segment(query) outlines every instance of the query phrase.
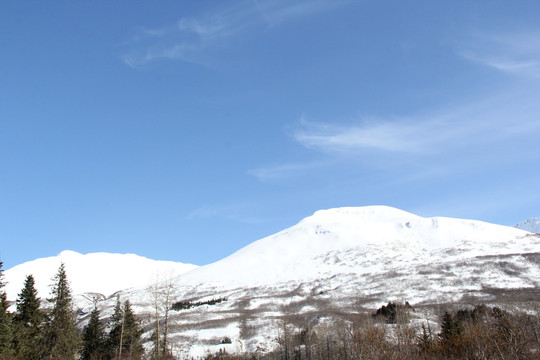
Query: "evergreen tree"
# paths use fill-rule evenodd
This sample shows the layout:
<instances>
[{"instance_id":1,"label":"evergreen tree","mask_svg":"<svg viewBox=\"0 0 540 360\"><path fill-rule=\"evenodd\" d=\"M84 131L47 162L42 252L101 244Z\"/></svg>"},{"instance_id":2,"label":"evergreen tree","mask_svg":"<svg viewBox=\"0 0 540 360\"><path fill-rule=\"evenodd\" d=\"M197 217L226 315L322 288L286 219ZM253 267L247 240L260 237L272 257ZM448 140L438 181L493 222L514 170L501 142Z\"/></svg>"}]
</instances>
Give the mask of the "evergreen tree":
<instances>
[{"instance_id":1,"label":"evergreen tree","mask_svg":"<svg viewBox=\"0 0 540 360\"><path fill-rule=\"evenodd\" d=\"M11 324L11 315L8 310L9 305L7 301L7 296L4 290L5 284L4 279L3 268L3 262L0 261L0 355L8 355L13 354L13 336Z\"/></svg>"},{"instance_id":2,"label":"evergreen tree","mask_svg":"<svg viewBox=\"0 0 540 360\"><path fill-rule=\"evenodd\" d=\"M109 335L108 347L109 351L109 357L115 359L121 359L125 358L134 359L140 359L144 350L141 342L142 329L132 310L129 300L126 300L122 306L119 297L109 324L111 329Z\"/></svg>"},{"instance_id":3,"label":"evergreen tree","mask_svg":"<svg viewBox=\"0 0 540 360\"><path fill-rule=\"evenodd\" d=\"M463 354L464 348L463 335L463 331L460 323L449 313L446 311L442 319L441 327L441 331L439 334L439 342L441 346L441 350L445 353L445 358L461 358Z\"/></svg>"},{"instance_id":4,"label":"evergreen tree","mask_svg":"<svg viewBox=\"0 0 540 360\"><path fill-rule=\"evenodd\" d=\"M451 314L446 311L442 320L441 327L441 331L439 335L441 342L446 343L450 343L454 342L462 335L462 331L459 322L454 320Z\"/></svg>"},{"instance_id":5,"label":"evergreen tree","mask_svg":"<svg viewBox=\"0 0 540 360\"><path fill-rule=\"evenodd\" d=\"M78 353L80 336L78 329L76 327L76 321L74 312L72 308L72 302L71 291L63 262L54 278L54 282L51 294L52 298L53 306L47 326L47 346L49 354L52 358L66 360L75 359Z\"/></svg>"},{"instance_id":6,"label":"evergreen tree","mask_svg":"<svg viewBox=\"0 0 540 360\"><path fill-rule=\"evenodd\" d=\"M3 267L3 263L4 262L0 261L0 291L3 291L3 289L5 286L4 276L3 271L4 273Z\"/></svg>"},{"instance_id":7,"label":"evergreen tree","mask_svg":"<svg viewBox=\"0 0 540 360\"><path fill-rule=\"evenodd\" d=\"M13 354L13 335L11 323L11 315L8 311L9 306L7 300L5 292L0 292L0 354L6 355Z\"/></svg>"},{"instance_id":8,"label":"evergreen tree","mask_svg":"<svg viewBox=\"0 0 540 360\"><path fill-rule=\"evenodd\" d=\"M125 300L123 311L124 313L124 345L129 354L129 358L139 358L143 353L143 349L141 339L142 333L143 333L139 322L133 312L129 300Z\"/></svg>"},{"instance_id":9,"label":"evergreen tree","mask_svg":"<svg viewBox=\"0 0 540 360\"><path fill-rule=\"evenodd\" d=\"M16 312L13 318L14 341L16 354L28 360L41 359L43 354L43 344L42 325L44 317L40 309L40 299L37 295L37 291L35 288L35 282L32 275L28 275L25 280L24 286L16 301Z\"/></svg>"},{"instance_id":10,"label":"evergreen tree","mask_svg":"<svg viewBox=\"0 0 540 360\"><path fill-rule=\"evenodd\" d=\"M103 326L99 319L100 315L100 312L97 307L96 303L94 309L91 313L89 322L83 331L83 348L81 356L82 360L98 360L103 358L105 350L105 335Z\"/></svg>"},{"instance_id":11,"label":"evergreen tree","mask_svg":"<svg viewBox=\"0 0 540 360\"><path fill-rule=\"evenodd\" d=\"M117 297L117 301L111 317L109 321L109 326L110 330L108 335L107 344L107 352L108 358L113 359L118 358L121 354L120 350L122 346L123 334L123 311L121 302L119 297Z\"/></svg>"}]
</instances>

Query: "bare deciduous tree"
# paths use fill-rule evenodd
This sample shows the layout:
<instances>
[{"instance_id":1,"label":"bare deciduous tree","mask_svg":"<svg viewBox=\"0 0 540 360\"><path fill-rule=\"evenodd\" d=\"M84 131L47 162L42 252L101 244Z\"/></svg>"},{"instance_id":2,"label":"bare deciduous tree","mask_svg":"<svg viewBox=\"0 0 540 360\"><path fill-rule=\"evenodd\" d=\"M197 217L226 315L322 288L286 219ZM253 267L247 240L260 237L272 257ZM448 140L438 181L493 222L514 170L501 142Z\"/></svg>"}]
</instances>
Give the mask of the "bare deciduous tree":
<instances>
[{"instance_id":1,"label":"bare deciduous tree","mask_svg":"<svg viewBox=\"0 0 540 360\"><path fill-rule=\"evenodd\" d=\"M152 302L154 307L154 316L155 328L153 337L154 339L154 359L166 358L171 353L168 342L169 322L169 317L172 300L173 292L175 288L174 273L170 272L164 276L161 274L156 274L152 283L149 287L149 292L152 298Z\"/></svg>"}]
</instances>

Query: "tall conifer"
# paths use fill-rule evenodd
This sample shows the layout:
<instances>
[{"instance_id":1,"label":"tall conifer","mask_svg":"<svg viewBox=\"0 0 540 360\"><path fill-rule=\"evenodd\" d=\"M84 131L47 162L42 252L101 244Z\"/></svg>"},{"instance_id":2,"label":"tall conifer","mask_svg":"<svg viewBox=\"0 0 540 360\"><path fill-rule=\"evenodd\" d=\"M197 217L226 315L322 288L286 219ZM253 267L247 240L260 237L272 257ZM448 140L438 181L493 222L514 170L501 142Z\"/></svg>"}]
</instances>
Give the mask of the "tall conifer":
<instances>
[{"instance_id":1,"label":"tall conifer","mask_svg":"<svg viewBox=\"0 0 540 360\"><path fill-rule=\"evenodd\" d=\"M120 301L120 297L117 297L117 301L111 317L109 321L109 326L110 330L108 335L107 344L107 348L108 358L114 359L118 358L121 354L122 343L123 337L123 312L122 305Z\"/></svg>"},{"instance_id":2,"label":"tall conifer","mask_svg":"<svg viewBox=\"0 0 540 360\"><path fill-rule=\"evenodd\" d=\"M4 262L0 261L0 291L3 291L3 289L5 286L4 276L3 271L4 273L3 267L3 263Z\"/></svg>"},{"instance_id":3,"label":"tall conifer","mask_svg":"<svg viewBox=\"0 0 540 360\"><path fill-rule=\"evenodd\" d=\"M99 318L101 316L96 303L94 309L91 313L89 322L83 331L83 348L81 356L82 360L98 360L104 358L105 346L105 337L104 328Z\"/></svg>"},{"instance_id":4,"label":"tall conifer","mask_svg":"<svg viewBox=\"0 0 540 360\"><path fill-rule=\"evenodd\" d=\"M7 301L7 296L4 290L5 284L4 279L3 268L3 262L0 261L0 355L8 355L13 353L13 336L11 322L11 315L8 311L9 305Z\"/></svg>"},{"instance_id":5,"label":"tall conifer","mask_svg":"<svg viewBox=\"0 0 540 360\"><path fill-rule=\"evenodd\" d=\"M42 325L44 318L43 314L40 310L40 299L37 295L37 291L35 288L35 282L32 275L27 275L23 288L16 301L16 312L13 318L13 326L15 338L14 344L17 355L29 360L41 359L43 354L43 344Z\"/></svg>"},{"instance_id":6,"label":"tall conifer","mask_svg":"<svg viewBox=\"0 0 540 360\"><path fill-rule=\"evenodd\" d=\"M124 311L124 346L128 354L130 359L132 358L137 359L141 357L143 353L143 348L141 340L142 333L143 333L138 320L132 310L129 300L126 300L124 303L123 313Z\"/></svg>"},{"instance_id":7,"label":"tall conifer","mask_svg":"<svg viewBox=\"0 0 540 360\"><path fill-rule=\"evenodd\" d=\"M80 334L76 326L76 319L73 309L71 291L67 277L64 264L62 263L59 268L57 273L54 278L54 283L51 291L53 306L47 326L47 345L50 356L55 359L70 360L75 359L78 353L80 342Z\"/></svg>"},{"instance_id":8,"label":"tall conifer","mask_svg":"<svg viewBox=\"0 0 540 360\"><path fill-rule=\"evenodd\" d=\"M131 359L140 359L144 350L142 346L141 339L142 332L140 325L133 312L129 300L126 300L122 306L119 298L118 298L110 324L110 329L108 346L111 358L118 359L128 358Z\"/></svg>"}]
</instances>

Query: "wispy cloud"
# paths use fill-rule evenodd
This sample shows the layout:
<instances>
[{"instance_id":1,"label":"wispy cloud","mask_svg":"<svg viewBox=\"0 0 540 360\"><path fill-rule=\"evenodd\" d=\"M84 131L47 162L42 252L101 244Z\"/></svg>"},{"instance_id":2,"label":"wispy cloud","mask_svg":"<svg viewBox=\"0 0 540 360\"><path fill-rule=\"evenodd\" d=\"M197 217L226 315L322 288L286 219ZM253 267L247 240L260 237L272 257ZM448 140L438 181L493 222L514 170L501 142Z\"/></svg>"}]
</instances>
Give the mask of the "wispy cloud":
<instances>
[{"instance_id":1,"label":"wispy cloud","mask_svg":"<svg viewBox=\"0 0 540 360\"><path fill-rule=\"evenodd\" d=\"M528 148L540 135L540 104L535 100L540 94L540 89L534 87L516 90L464 104L457 104L437 111L404 117L364 117L345 123L337 121L315 122L302 117L291 134L293 140L303 147L320 153L319 159L303 162L277 164L252 170L247 173L261 180L284 179L305 174L314 168L338 171L340 167L349 166L394 171L398 168L402 170L399 175L401 179L447 175L456 171L475 171L485 167L499 166L516 158L539 157Z\"/></svg>"},{"instance_id":2,"label":"wispy cloud","mask_svg":"<svg viewBox=\"0 0 540 360\"><path fill-rule=\"evenodd\" d=\"M445 125L436 122L412 123L400 120L393 121L372 119L362 120L360 124L346 125L338 125L330 123L324 123L310 122L301 118L300 129L294 133L294 138L302 145L309 148L331 153L348 153L370 148L383 151L414 152L423 151L427 144L423 141L418 141L418 138L422 138L422 133L431 132Z\"/></svg>"},{"instance_id":3,"label":"wispy cloud","mask_svg":"<svg viewBox=\"0 0 540 360\"><path fill-rule=\"evenodd\" d=\"M204 205L190 212L186 217L187 220L192 220L216 218L220 218L235 222L246 224L259 224L271 222L276 219L264 218L245 214L250 212L250 205L246 204L233 204L223 205L214 204L210 205Z\"/></svg>"},{"instance_id":4,"label":"wispy cloud","mask_svg":"<svg viewBox=\"0 0 540 360\"><path fill-rule=\"evenodd\" d=\"M124 53L122 57L124 63L134 68L141 67L155 60L164 59L178 60L201 64L205 63L205 51L222 46L226 46L226 41L242 33L247 30L251 30L257 26L273 26L302 17L311 16L334 7L349 3L352 0L306 0L294 2L279 0L257 0L247 1L239 1L228 7L217 8L205 14L195 17L183 17L175 24L153 29L141 28L129 44L129 50Z\"/></svg>"},{"instance_id":5,"label":"wispy cloud","mask_svg":"<svg viewBox=\"0 0 540 360\"><path fill-rule=\"evenodd\" d=\"M468 41L460 43L458 53L465 58L480 64L485 65L504 72L525 76L540 78L540 31L535 32L498 34L494 35L478 34L473 35Z\"/></svg>"},{"instance_id":6,"label":"wispy cloud","mask_svg":"<svg viewBox=\"0 0 540 360\"><path fill-rule=\"evenodd\" d=\"M297 18L313 15L330 9L335 7L344 5L355 2L357 0L333 0L335 1L322 0L300 1L294 2L283 0L266 1L254 0L254 3L259 16L269 25L274 25Z\"/></svg>"},{"instance_id":7,"label":"wispy cloud","mask_svg":"<svg viewBox=\"0 0 540 360\"><path fill-rule=\"evenodd\" d=\"M321 168L329 164L324 161L317 161L319 162L295 163L290 163L270 165L261 167L254 169L248 170L247 174L255 177L262 181L270 181L280 179L297 175L313 169Z\"/></svg>"},{"instance_id":8,"label":"wispy cloud","mask_svg":"<svg viewBox=\"0 0 540 360\"><path fill-rule=\"evenodd\" d=\"M298 129L293 133L294 139L304 147L328 153L343 154L359 154L363 152L397 153L415 155L428 155L439 154L460 148L484 146L540 131L540 119L536 114L540 107L535 105L536 111L531 112L531 102L537 91L524 96L516 95L499 96L472 104L463 104L433 113L401 118L363 118L356 122L346 125L337 125L333 123L325 123L311 122L304 119L300 120Z\"/></svg>"}]
</instances>

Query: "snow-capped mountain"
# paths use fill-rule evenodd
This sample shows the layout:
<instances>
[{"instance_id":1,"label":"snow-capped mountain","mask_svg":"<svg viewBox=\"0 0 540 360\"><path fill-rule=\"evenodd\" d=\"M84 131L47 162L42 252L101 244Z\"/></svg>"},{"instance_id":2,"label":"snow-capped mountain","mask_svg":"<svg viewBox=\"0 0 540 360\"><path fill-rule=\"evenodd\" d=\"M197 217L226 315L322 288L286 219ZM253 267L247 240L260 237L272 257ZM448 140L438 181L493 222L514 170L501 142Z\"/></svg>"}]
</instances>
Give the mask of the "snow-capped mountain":
<instances>
[{"instance_id":1,"label":"snow-capped mountain","mask_svg":"<svg viewBox=\"0 0 540 360\"><path fill-rule=\"evenodd\" d=\"M15 300L22 289L27 275L33 275L38 295L42 298L49 296L52 280L62 262L64 265L74 294L94 293L106 296L118 291L134 287L142 287L155 281L154 277L158 274L162 276L179 275L198 267L194 265L167 261L158 261L132 254L95 253L83 254L72 251L63 251L56 256L38 259L15 266L5 271L6 284L6 292L9 300Z\"/></svg>"},{"instance_id":2,"label":"snow-capped mountain","mask_svg":"<svg viewBox=\"0 0 540 360\"><path fill-rule=\"evenodd\" d=\"M371 206L359 208L342 208L319 211L290 228L251 244L224 259L213 264L201 267L182 276L182 283L199 287L200 283L223 288L270 285L282 282L314 280L341 274L344 270L358 274L376 274L402 266L410 266L414 264L427 264L443 260L463 260L487 254L493 255L528 252L534 249L533 242L524 240L525 232L513 228L476 221L446 218L423 218L407 212L386 206Z\"/></svg>"},{"instance_id":3,"label":"snow-capped mountain","mask_svg":"<svg viewBox=\"0 0 540 360\"><path fill-rule=\"evenodd\" d=\"M515 225L514 227L534 233L540 234L540 217L536 217L538 218L531 218L521 222Z\"/></svg>"},{"instance_id":4,"label":"snow-capped mountain","mask_svg":"<svg viewBox=\"0 0 540 360\"><path fill-rule=\"evenodd\" d=\"M345 317L362 309L375 309L390 300L407 301L414 305L445 303L457 301L484 302L519 301L540 287L540 237L519 229L477 221L438 217L425 218L383 205L357 208L342 208L319 211L289 228L253 243L222 260L187 272L174 280L173 298L177 301L203 302L215 298L227 299L219 304L207 305L172 313L171 321L174 332L171 336L179 347L193 356L225 346L219 344L225 336L233 340L228 350L266 348L271 346L277 334L268 329L276 329L276 322L281 318L317 321L332 317ZM148 300L148 290L134 289L123 294L134 302L139 312L150 318L153 310ZM115 303L112 299L102 305L110 308Z\"/></svg>"},{"instance_id":5,"label":"snow-capped mountain","mask_svg":"<svg viewBox=\"0 0 540 360\"><path fill-rule=\"evenodd\" d=\"M477 221L439 217L426 218L382 205L356 208L341 208L319 211L289 228L251 244L218 262L193 269L169 280L171 303L179 301L197 303L196 307L179 311L171 311L169 340L177 353L199 356L226 346L228 351L253 350L259 348L271 348L277 333L277 322L281 319L318 322L335 317L345 319L363 309L374 309L391 300L406 301L416 306L454 302L525 302L540 286L540 236L520 229ZM119 293L123 299L128 297L145 323L145 339L149 339L154 320L155 304L147 282ZM129 286L117 287L119 283L126 284L131 276L148 279L150 272L136 275L130 270L123 281L112 284L112 270L100 274L86 273L88 281L111 282L110 291L98 290L105 295ZM84 276L70 273L69 263L64 261L75 291L98 291L76 283ZM82 322L93 306L90 298L77 299ZM116 301L115 295L100 301L104 316L109 315ZM45 278L49 281L57 268L59 261ZM225 337L232 339L232 345L220 344ZM202 305L212 299L221 299L219 303ZM10 281L10 268L5 276Z\"/></svg>"}]
</instances>

